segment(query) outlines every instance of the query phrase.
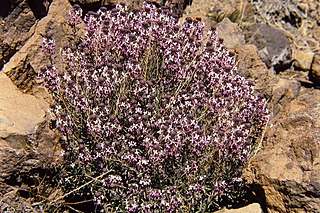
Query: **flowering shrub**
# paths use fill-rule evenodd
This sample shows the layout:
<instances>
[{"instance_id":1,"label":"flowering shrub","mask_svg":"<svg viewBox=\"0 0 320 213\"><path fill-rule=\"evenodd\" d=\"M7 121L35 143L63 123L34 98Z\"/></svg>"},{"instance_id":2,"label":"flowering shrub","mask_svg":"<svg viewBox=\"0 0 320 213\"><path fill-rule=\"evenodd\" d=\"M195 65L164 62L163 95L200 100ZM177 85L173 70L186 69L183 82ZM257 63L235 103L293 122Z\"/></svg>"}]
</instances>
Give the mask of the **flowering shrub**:
<instances>
[{"instance_id":1,"label":"flowering shrub","mask_svg":"<svg viewBox=\"0 0 320 213\"><path fill-rule=\"evenodd\" d=\"M51 107L56 120L56 125L65 137L64 150L65 166L60 182L66 192L82 196L91 196L98 205L107 212L206 212L219 207L224 203L237 199L242 182L240 178L241 169L253 153L255 142L267 120L268 114L264 101L255 96L253 86L237 73L234 54L225 48L221 39L217 38L215 28L205 32L203 23L198 19L188 19L180 25L177 18L171 15L170 8L157 8L145 3L140 11L132 10L122 5L118 5L112 10L101 9L96 13L90 13L85 16L85 33L78 43L65 48L61 53L66 66L64 71L59 70L52 64L42 68L40 73L44 85L52 95L55 102ZM71 26L76 27L82 16L80 7L75 7L68 14ZM54 49L52 40L48 39L43 44L44 52L50 54Z\"/></svg>"}]
</instances>

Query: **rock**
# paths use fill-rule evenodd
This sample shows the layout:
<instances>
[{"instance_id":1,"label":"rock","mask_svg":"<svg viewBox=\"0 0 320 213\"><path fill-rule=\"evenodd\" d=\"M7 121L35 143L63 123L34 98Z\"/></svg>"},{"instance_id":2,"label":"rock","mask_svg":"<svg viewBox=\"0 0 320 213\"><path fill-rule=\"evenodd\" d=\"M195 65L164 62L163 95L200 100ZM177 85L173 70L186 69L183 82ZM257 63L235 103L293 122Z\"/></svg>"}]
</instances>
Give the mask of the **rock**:
<instances>
[{"instance_id":1,"label":"rock","mask_svg":"<svg viewBox=\"0 0 320 213\"><path fill-rule=\"evenodd\" d=\"M8 61L14 53L20 49L27 39L31 37L32 33L30 30L35 23L36 19L33 13L30 8L25 1L21 1L16 7L8 16L4 18L3 23L0 29L0 70L7 61Z\"/></svg>"},{"instance_id":2,"label":"rock","mask_svg":"<svg viewBox=\"0 0 320 213\"><path fill-rule=\"evenodd\" d=\"M23 203L26 201L21 197L28 198L31 192L35 192L34 189L48 187L39 185L40 181L32 179L32 175L38 174L40 179L45 179L53 165L58 163L59 150L57 141L59 137L52 132L46 122L48 120L47 116L48 104L43 98L37 98L29 94L25 94L20 91L2 71L0 74L0 172L0 212L19 211L19 209L26 210L32 210L31 204Z\"/></svg>"},{"instance_id":3,"label":"rock","mask_svg":"<svg viewBox=\"0 0 320 213\"><path fill-rule=\"evenodd\" d=\"M253 203L241 208L235 209L224 209L214 212L217 213L263 213L263 212L259 204L257 203Z\"/></svg>"},{"instance_id":4,"label":"rock","mask_svg":"<svg viewBox=\"0 0 320 213\"><path fill-rule=\"evenodd\" d=\"M254 25L249 25L245 28L245 32L246 42L255 45L258 49L259 55L264 62L268 68L273 67L277 70L281 70L289 65L291 61L291 50L290 43L288 39L282 30L272 27L266 24L252 24Z\"/></svg>"},{"instance_id":5,"label":"rock","mask_svg":"<svg viewBox=\"0 0 320 213\"><path fill-rule=\"evenodd\" d=\"M221 21L225 18L229 18L233 22L239 23L250 22L254 22L254 16L253 9L250 3L246 1L236 0L228 0L224 1L214 0L209 1L205 0L193 0L191 5L186 8L185 12L185 16L189 16L193 17L200 16L204 16L205 23L209 26L217 23Z\"/></svg>"},{"instance_id":6,"label":"rock","mask_svg":"<svg viewBox=\"0 0 320 213\"><path fill-rule=\"evenodd\" d=\"M15 53L19 50L34 33L34 26L37 20L42 18L47 14L47 10L50 3L50 1L38 0L17 0L13 1L5 0L5 7L9 10L4 10L0 11L0 13L3 19L2 21L2 25L0 25L0 70L4 64L8 62L13 55Z\"/></svg>"},{"instance_id":7,"label":"rock","mask_svg":"<svg viewBox=\"0 0 320 213\"><path fill-rule=\"evenodd\" d=\"M38 213L43 212L40 208L36 208L32 207L31 203L27 201L28 200L21 197L20 197L17 189L15 189L15 190L1 196L0 201L0 212L19 212Z\"/></svg>"},{"instance_id":8,"label":"rock","mask_svg":"<svg viewBox=\"0 0 320 213\"><path fill-rule=\"evenodd\" d=\"M273 25L275 22L280 23L287 25L291 25L292 27L299 28L302 24L304 20L308 19L309 23L313 22L317 23L319 19L320 11L320 6L318 1L310 0L311 1L301 0L290 0L286 1L278 0L257 0L252 2L255 11L256 19L260 22L267 22Z\"/></svg>"},{"instance_id":9,"label":"rock","mask_svg":"<svg viewBox=\"0 0 320 213\"><path fill-rule=\"evenodd\" d=\"M316 40L320 41L320 26L316 26L313 31L313 36Z\"/></svg>"},{"instance_id":10,"label":"rock","mask_svg":"<svg viewBox=\"0 0 320 213\"><path fill-rule=\"evenodd\" d=\"M283 1L279 0L257 0L255 1L251 1L255 14L255 20L259 23L266 23L277 28L285 31L286 35L289 39L292 47L297 49L301 48L309 50L315 53L315 51L319 50L319 25L320 5L318 1L294 0Z\"/></svg>"},{"instance_id":11,"label":"rock","mask_svg":"<svg viewBox=\"0 0 320 213\"><path fill-rule=\"evenodd\" d=\"M271 101L270 106L273 110L272 112L275 116L284 106L299 95L300 87L301 87L300 83L296 80L283 79L276 75L272 69L268 69L258 56L257 49L254 45L243 45L236 48L238 64L238 69L240 73L249 80L254 82L256 91L258 95L263 96Z\"/></svg>"},{"instance_id":12,"label":"rock","mask_svg":"<svg viewBox=\"0 0 320 213\"><path fill-rule=\"evenodd\" d=\"M269 107L273 115L270 121L269 127L264 135L268 136L263 144L263 149L259 150L244 173L244 178L256 196L252 201L261 203L264 212L319 212L319 176L319 169L320 137L319 133L320 123L318 118L320 114L320 91L303 88L298 81L291 79L287 79L276 76L272 69L268 69L257 54L257 48L253 45L241 45L235 49L237 56L239 72L248 79L254 81L256 90L261 94L270 100Z\"/></svg>"},{"instance_id":13,"label":"rock","mask_svg":"<svg viewBox=\"0 0 320 213\"><path fill-rule=\"evenodd\" d=\"M319 54L315 54L313 59L311 67L311 71L309 73L309 77L311 81L318 85L320 85L320 54L318 53Z\"/></svg>"},{"instance_id":14,"label":"rock","mask_svg":"<svg viewBox=\"0 0 320 213\"><path fill-rule=\"evenodd\" d=\"M231 49L235 49L235 48L245 44L245 41L244 36L241 31L237 24L233 23L228 19L230 18L224 18L217 26L217 30L218 36L224 39L224 43L227 48Z\"/></svg>"},{"instance_id":15,"label":"rock","mask_svg":"<svg viewBox=\"0 0 320 213\"><path fill-rule=\"evenodd\" d=\"M6 138L11 135L27 135L35 133L37 125L44 121L47 107L44 102L40 102L33 96L21 93L4 73L0 73L0 138Z\"/></svg>"},{"instance_id":16,"label":"rock","mask_svg":"<svg viewBox=\"0 0 320 213\"><path fill-rule=\"evenodd\" d=\"M294 64L296 68L298 68L300 70L308 71L310 70L314 55L314 54L311 50L307 51L295 50L297 51L293 51L293 59L295 62Z\"/></svg>"},{"instance_id":17,"label":"rock","mask_svg":"<svg viewBox=\"0 0 320 213\"><path fill-rule=\"evenodd\" d=\"M49 128L46 122L47 118L48 104L43 98L37 98L28 94L24 94L16 88L16 87L4 73L0 73L0 172L0 180L9 178L12 174L23 173L35 168L39 168L50 164L49 158L52 161L55 154L53 147L56 136L54 134Z\"/></svg>"},{"instance_id":18,"label":"rock","mask_svg":"<svg viewBox=\"0 0 320 213\"><path fill-rule=\"evenodd\" d=\"M274 84L272 86L273 90L272 97L272 110L273 116L277 115L280 111L282 109L286 107L288 103L298 97L300 91L301 85L298 81L280 78L278 78L278 81Z\"/></svg>"},{"instance_id":19,"label":"rock","mask_svg":"<svg viewBox=\"0 0 320 213\"><path fill-rule=\"evenodd\" d=\"M255 82L255 89L259 95L264 95L267 99L271 99L273 94L273 86L278 82L278 78L272 70L267 68L258 55L257 48L253 45L243 45L236 48L235 51L237 53L238 69L241 74L249 80Z\"/></svg>"},{"instance_id":20,"label":"rock","mask_svg":"<svg viewBox=\"0 0 320 213\"><path fill-rule=\"evenodd\" d=\"M266 131L266 141L262 150L253 158L245 172L244 178L248 181L249 185L256 195L259 203L265 203L269 212L320 212L320 133L320 91L318 90L304 88L302 87L298 96L294 99L288 101L270 121L270 126Z\"/></svg>"},{"instance_id":21,"label":"rock","mask_svg":"<svg viewBox=\"0 0 320 213\"><path fill-rule=\"evenodd\" d=\"M50 6L49 12L47 16L38 21L25 23L32 25L18 48L14 50L13 55L5 65L0 73L0 212L18 212L22 211L35 212L44 212L42 211L36 211L31 205L32 198L31 194L38 193L45 193L40 195L45 197L49 196L51 188L46 184L50 182L49 178L53 177L52 168L60 162L59 154L60 150L58 140L60 135L50 130L48 123L49 119L48 114L49 105L46 100L50 101L45 90L37 86L36 74L42 65L48 64L40 50L41 35L54 34L60 37L55 37L58 44L66 41L69 34L65 19L66 10L71 7L70 3L66 0L54 0ZM9 18L20 22L13 22L22 24L20 19L27 17L34 12L27 6L38 1L21 1L20 4L24 3L26 13L22 14L15 8L5 19L7 25ZM16 42L15 35L21 35L18 28L17 33L12 35L6 34L6 40L1 40L2 44L6 43L9 47ZM11 28L7 28L9 32L16 32ZM21 31L28 28L21 27ZM22 92L28 92L31 94L26 94ZM13 17L14 13L18 17ZM36 17L34 14L34 21Z\"/></svg>"},{"instance_id":22,"label":"rock","mask_svg":"<svg viewBox=\"0 0 320 213\"><path fill-rule=\"evenodd\" d=\"M68 43L68 38L72 36L71 29L68 25L66 20L65 15L67 11L71 7L70 3L66 0L54 0L51 4L47 16L43 18L39 21L32 27L33 31L32 36L28 38L24 45L20 49L20 50L11 57L9 62L3 67L3 71L9 76L16 86L25 92L35 93L38 87L36 79L36 75L40 68L48 64L48 60L45 60L44 55L41 50L40 46L42 39L42 35L47 36L53 36L56 42L56 54L59 55L59 48L64 46L62 44ZM60 57L57 55L54 59L55 63L59 66L60 62Z\"/></svg>"},{"instance_id":23,"label":"rock","mask_svg":"<svg viewBox=\"0 0 320 213\"><path fill-rule=\"evenodd\" d=\"M37 73L31 65L29 59L28 61L28 57L24 58L16 64L17 65L13 67L9 70L5 72L16 85L22 91L26 93L27 92L31 90L37 83L36 84Z\"/></svg>"}]
</instances>

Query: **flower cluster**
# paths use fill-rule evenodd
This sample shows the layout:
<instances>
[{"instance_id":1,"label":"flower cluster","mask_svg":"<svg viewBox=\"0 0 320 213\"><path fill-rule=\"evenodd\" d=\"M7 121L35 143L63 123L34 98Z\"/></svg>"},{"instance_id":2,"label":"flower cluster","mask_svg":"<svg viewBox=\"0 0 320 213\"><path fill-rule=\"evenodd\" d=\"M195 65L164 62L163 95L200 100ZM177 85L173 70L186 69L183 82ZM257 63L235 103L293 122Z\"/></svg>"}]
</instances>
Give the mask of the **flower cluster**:
<instances>
[{"instance_id":1,"label":"flower cluster","mask_svg":"<svg viewBox=\"0 0 320 213\"><path fill-rule=\"evenodd\" d=\"M86 196L88 193L105 211L146 212L190 212L197 211L206 212L219 207L223 202L236 196L234 189L242 183L240 176L242 167L252 155L256 138L260 135L268 117L268 111L265 107L265 102L254 95L254 88L247 80L238 74L235 64L235 54L224 47L223 40L217 37L215 29L205 31L203 22L199 19L187 19L181 25L168 7L156 8L149 4L143 4L142 10L133 10L123 5L117 5L112 11L102 8L97 12L90 12L84 17L85 33L77 46L66 47L62 53L66 68L62 71L51 64L41 70L40 75L44 81L44 85L52 95L55 102L52 107L57 127L65 137L64 149L65 167L61 182L67 192L79 188L74 194ZM74 27L81 14L78 6L69 13L70 25Z\"/></svg>"},{"instance_id":2,"label":"flower cluster","mask_svg":"<svg viewBox=\"0 0 320 213\"><path fill-rule=\"evenodd\" d=\"M43 37L43 41L41 45L41 48L44 53L46 56L46 57L50 58L50 56L52 56L55 52L55 42L53 38L45 37Z\"/></svg>"}]
</instances>

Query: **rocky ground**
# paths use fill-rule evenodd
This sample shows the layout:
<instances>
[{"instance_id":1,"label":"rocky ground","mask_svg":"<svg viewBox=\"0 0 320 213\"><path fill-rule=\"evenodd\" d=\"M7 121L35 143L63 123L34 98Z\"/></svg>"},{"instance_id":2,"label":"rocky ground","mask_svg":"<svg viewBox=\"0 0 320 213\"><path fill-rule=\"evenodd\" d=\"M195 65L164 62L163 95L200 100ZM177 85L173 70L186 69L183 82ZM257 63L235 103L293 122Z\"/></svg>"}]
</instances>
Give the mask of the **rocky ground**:
<instances>
[{"instance_id":1,"label":"rocky ground","mask_svg":"<svg viewBox=\"0 0 320 213\"><path fill-rule=\"evenodd\" d=\"M273 113L258 151L247 167L243 176L253 194L248 203L254 203L241 209L220 211L225 212L320 212L320 47L320 2L316 0L291 0L287 1L275 0L227 0L223 1L211 0L187 0L183 1L174 0L170 3L175 4L177 9L183 16L201 17L208 26L216 26L220 37L224 38L227 47L237 52L239 71L245 76L255 82L258 93L269 99L269 107ZM0 181L0 212L42 212L41 207L33 204L44 199L51 200L59 196L59 191L53 186L49 186L49 179L54 175L53 166L59 163L59 146L57 134L49 128L48 106L50 101L45 91L40 87L36 78L36 72L46 63L39 48L41 35L51 34L62 44L70 32L65 22L65 15L72 2L80 3L86 10L96 9L103 4L112 4L119 1L88 0L18 0L5 0L0 10ZM155 4L169 4L169 1L157 0ZM126 1L138 6L140 1Z\"/></svg>"}]
</instances>

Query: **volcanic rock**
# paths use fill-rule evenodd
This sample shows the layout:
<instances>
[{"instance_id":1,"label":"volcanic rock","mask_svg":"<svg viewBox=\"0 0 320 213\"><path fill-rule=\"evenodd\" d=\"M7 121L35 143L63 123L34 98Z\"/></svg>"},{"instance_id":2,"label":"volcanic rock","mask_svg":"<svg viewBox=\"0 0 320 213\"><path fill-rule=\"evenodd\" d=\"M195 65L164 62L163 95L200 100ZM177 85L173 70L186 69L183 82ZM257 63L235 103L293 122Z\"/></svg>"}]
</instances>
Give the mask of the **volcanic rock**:
<instances>
[{"instance_id":1,"label":"volcanic rock","mask_svg":"<svg viewBox=\"0 0 320 213\"><path fill-rule=\"evenodd\" d=\"M13 55L19 50L34 33L34 27L37 21L45 16L46 16L51 0L13 0L15 1L7 0L3 0L2 5L0 11L0 20L2 24L0 26L0 70L4 64L8 62Z\"/></svg>"},{"instance_id":2,"label":"volcanic rock","mask_svg":"<svg viewBox=\"0 0 320 213\"><path fill-rule=\"evenodd\" d=\"M311 71L309 72L309 76L310 80L314 82L315 84L320 85L320 54L315 54L313 59L311 67Z\"/></svg>"},{"instance_id":3,"label":"volcanic rock","mask_svg":"<svg viewBox=\"0 0 320 213\"><path fill-rule=\"evenodd\" d=\"M229 19L230 18L226 18L221 21L221 22L217 24L217 33L219 37L224 39L224 43L227 48L230 49L235 49L235 48L245 44L245 41L244 36L241 30L236 23L232 23Z\"/></svg>"},{"instance_id":4,"label":"volcanic rock","mask_svg":"<svg viewBox=\"0 0 320 213\"><path fill-rule=\"evenodd\" d=\"M263 213L263 212L259 204L257 203L253 203L248 205L247 206L235 209L224 209L214 212L217 213Z\"/></svg>"},{"instance_id":5,"label":"volcanic rock","mask_svg":"<svg viewBox=\"0 0 320 213\"><path fill-rule=\"evenodd\" d=\"M295 62L294 64L297 69L305 71L309 71L311 68L312 63L313 61L314 55L315 55L313 51L309 50L305 51L299 50L295 50L297 51L293 51L293 56L292 54L293 59Z\"/></svg>"},{"instance_id":6,"label":"volcanic rock","mask_svg":"<svg viewBox=\"0 0 320 213\"><path fill-rule=\"evenodd\" d=\"M320 112L320 90L301 88L298 96L292 100L287 100L285 106L284 104L279 113L270 120L270 126L266 131L267 139L262 150L254 157L245 173L245 176L251 186L252 190L255 191L260 203L264 204L267 208L268 212L320 212L320 143L320 124L319 120Z\"/></svg>"},{"instance_id":7,"label":"volcanic rock","mask_svg":"<svg viewBox=\"0 0 320 213\"><path fill-rule=\"evenodd\" d=\"M58 56L60 49L64 44L68 43L68 39L72 36L72 30L68 25L65 16L68 9L72 7L67 0L54 0L50 6L47 16L42 19L32 26L32 36L29 37L19 51L15 53L5 65L3 68L3 72L7 74L18 88L25 92L35 93L34 89L37 90L37 73L39 72L40 68L48 64L48 60L46 60L40 48L43 36L54 37L57 46L56 51L57 56L53 57L55 63L59 68L60 60Z\"/></svg>"},{"instance_id":8,"label":"volcanic rock","mask_svg":"<svg viewBox=\"0 0 320 213\"><path fill-rule=\"evenodd\" d=\"M254 44L258 49L259 55L268 67L273 67L277 70L281 70L285 68L290 64L291 60L291 50L290 43L288 39L282 30L278 29L266 24L259 24L247 25L245 34L247 43Z\"/></svg>"}]
</instances>

